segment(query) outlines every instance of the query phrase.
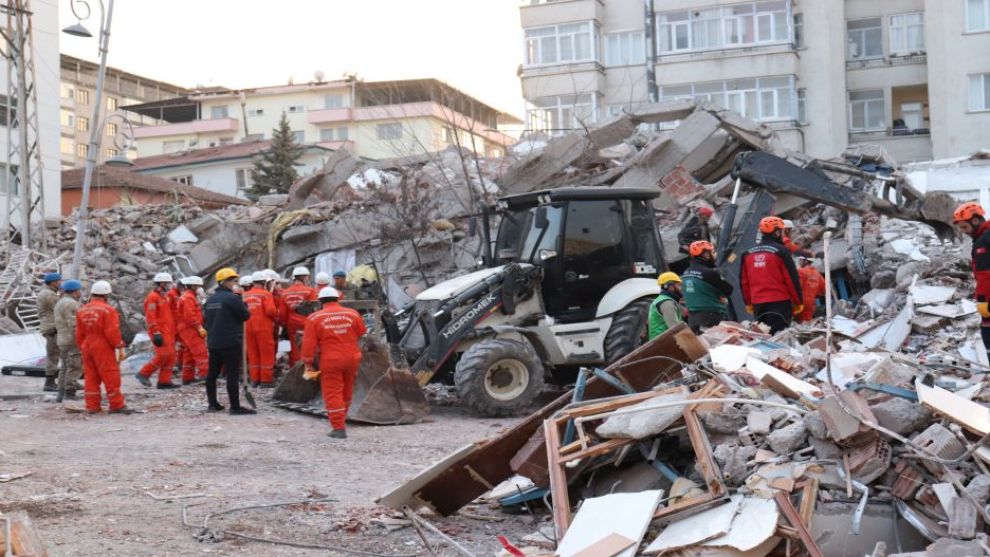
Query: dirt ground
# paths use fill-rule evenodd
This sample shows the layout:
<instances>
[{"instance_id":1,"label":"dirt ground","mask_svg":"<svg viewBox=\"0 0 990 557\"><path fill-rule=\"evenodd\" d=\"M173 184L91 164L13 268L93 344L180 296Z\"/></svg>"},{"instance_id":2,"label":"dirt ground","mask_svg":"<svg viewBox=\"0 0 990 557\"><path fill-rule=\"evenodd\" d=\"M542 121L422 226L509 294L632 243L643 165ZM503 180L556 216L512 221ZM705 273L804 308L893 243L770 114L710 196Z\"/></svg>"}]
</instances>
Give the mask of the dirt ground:
<instances>
[{"instance_id":1,"label":"dirt ground","mask_svg":"<svg viewBox=\"0 0 990 557\"><path fill-rule=\"evenodd\" d=\"M0 484L0 511L27 510L53 556L327 555L325 550L303 549L227 538L219 541L197 541L206 514L236 507L329 497L334 502L237 512L210 520L210 530L236 531L259 537L337 547L331 554L347 555L346 548L393 556L429 554L413 527L407 527L388 533L373 520L395 512L375 506L372 500L460 446L492 435L513 423L513 419L480 419L456 408L434 406L431 421L417 425L382 427L351 425L347 441L328 440L329 425L323 420L267 406L260 399L256 417L204 413L205 395L201 384L170 392L144 389L131 376L124 377L124 391L130 406L146 412L129 416L73 414L40 392L42 379L0 376L0 474L31 473L27 477ZM462 510L461 516L429 519L477 555L494 555L500 548L495 536L502 533L514 541L535 531L543 517L510 516L478 504ZM82 400L66 401L65 407L82 408ZM181 518L186 505L189 522L197 526L184 526ZM177 497L171 501L152 498Z\"/></svg>"}]
</instances>

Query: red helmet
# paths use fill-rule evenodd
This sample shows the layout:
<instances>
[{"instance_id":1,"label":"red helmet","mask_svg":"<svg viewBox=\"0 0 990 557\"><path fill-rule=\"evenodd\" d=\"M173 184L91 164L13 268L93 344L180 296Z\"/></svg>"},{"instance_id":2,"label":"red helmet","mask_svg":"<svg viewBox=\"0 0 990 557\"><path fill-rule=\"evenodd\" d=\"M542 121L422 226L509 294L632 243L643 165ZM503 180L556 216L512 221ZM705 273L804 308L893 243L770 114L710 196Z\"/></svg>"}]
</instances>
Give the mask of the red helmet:
<instances>
[{"instance_id":1,"label":"red helmet","mask_svg":"<svg viewBox=\"0 0 990 557\"><path fill-rule=\"evenodd\" d=\"M785 223L781 218L774 216L769 216L762 219L759 224L760 233L769 234L778 229L785 229Z\"/></svg>"},{"instance_id":2,"label":"red helmet","mask_svg":"<svg viewBox=\"0 0 990 557\"><path fill-rule=\"evenodd\" d=\"M689 249L689 255L692 257L697 257L704 253L705 251L714 250L714 246L710 242L701 240L703 241L696 241L690 244Z\"/></svg>"},{"instance_id":3,"label":"red helmet","mask_svg":"<svg viewBox=\"0 0 990 557\"><path fill-rule=\"evenodd\" d=\"M975 202L966 202L958 207L955 211L953 217L954 222L967 221L976 216L985 217L985 212L981 205Z\"/></svg>"},{"instance_id":4,"label":"red helmet","mask_svg":"<svg viewBox=\"0 0 990 557\"><path fill-rule=\"evenodd\" d=\"M713 215L713 211L711 208L705 207L700 207L697 209L697 213L701 216L707 217L711 217Z\"/></svg>"}]
</instances>

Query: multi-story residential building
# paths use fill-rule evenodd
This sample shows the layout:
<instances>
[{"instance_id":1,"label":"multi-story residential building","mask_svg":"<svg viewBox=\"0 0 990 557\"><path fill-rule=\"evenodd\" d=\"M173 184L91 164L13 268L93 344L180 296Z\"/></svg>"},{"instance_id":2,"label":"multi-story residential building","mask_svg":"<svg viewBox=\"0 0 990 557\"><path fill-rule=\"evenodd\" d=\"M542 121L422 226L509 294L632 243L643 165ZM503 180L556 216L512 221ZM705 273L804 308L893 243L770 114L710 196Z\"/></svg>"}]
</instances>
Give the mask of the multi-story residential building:
<instances>
[{"instance_id":1,"label":"multi-story residential building","mask_svg":"<svg viewBox=\"0 0 990 557\"><path fill-rule=\"evenodd\" d=\"M91 121L96 95L97 64L62 54L60 68L60 122L61 126L60 145L61 168L82 167L85 163L92 126L97 126L101 123ZM103 94L105 99L103 117L126 105L162 100L188 94L188 89L108 67L106 71ZM127 132L121 129L122 121L113 118L107 121L102 137L98 160L103 161L119 154L120 134ZM157 124L161 122L151 117L128 113L128 120L135 126Z\"/></svg>"},{"instance_id":2,"label":"multi-story residential building","mask_svg":"<svg viewBox=\"0 0 990 557\"><path fill-rule=\"evenodd\" d=\"M653 100L689 98L713 102L777 129L788 146L816 156L832 156L851 144L879 144L902 162L965 155L990 143L985 131L990 125L990 44L990 0L555 0L526 0L519 10L526 43L521 75L523 94L530 106L527 124L530 129L564 132Z\"/></svg>"},{"instance_id":3,"label":"multi-story residential building","mask_svg":"<svg viewBox=\"0 0 990 557\"><path fill-rule=\"evenodd\" d=\"M135 131L141 156L176 152L198 148L269 139L281 116L285 113L298 142L334 149L343 147L355 154L371 159L391 158L441 150L452 145L466 148L487 156L499 156L515 139L497 130L500 124L522 124L517 118L497 110L436 79L366 82L354 78L337 81L322 81L252 89L204 91L181 98L126 107L128 111L167 121L164 125L142 127Z\"/></svg>"}]
</instances>

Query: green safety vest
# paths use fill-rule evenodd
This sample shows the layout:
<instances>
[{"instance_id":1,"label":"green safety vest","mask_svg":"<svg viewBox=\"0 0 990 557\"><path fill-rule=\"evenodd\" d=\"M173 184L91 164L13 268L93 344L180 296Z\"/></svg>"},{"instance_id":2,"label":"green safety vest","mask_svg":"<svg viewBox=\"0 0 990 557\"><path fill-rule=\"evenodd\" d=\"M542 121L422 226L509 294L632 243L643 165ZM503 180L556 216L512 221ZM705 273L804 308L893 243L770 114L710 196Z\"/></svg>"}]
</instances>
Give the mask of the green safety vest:
<instances>
[{"instance_id":1,"label":"green safety vest","mask_svg":"<svg viewBox=\"0 0 990 557\"><path fill-rule=\"evenodd\" d=\"M686 274L682 276L683 284L683 294L685 305L689 312L702 312L727 313L727 304L724 300L724 295L713 286L700 277L690 276Z\"/></svg>"},{"instance_id":2,"label":"green safety vest","mask_svg":"<svg viewBox=\"0 0 990 557\"><path fill-rule=\"evenodd\" d=\"M650 340L666 332L672 324L667 324L660 310L660 305L667 301L671 301L677 304L676 300L672 297L665 293L659 295L650 306L648 322L648 335Z\"/></svg>"}]
</instances>

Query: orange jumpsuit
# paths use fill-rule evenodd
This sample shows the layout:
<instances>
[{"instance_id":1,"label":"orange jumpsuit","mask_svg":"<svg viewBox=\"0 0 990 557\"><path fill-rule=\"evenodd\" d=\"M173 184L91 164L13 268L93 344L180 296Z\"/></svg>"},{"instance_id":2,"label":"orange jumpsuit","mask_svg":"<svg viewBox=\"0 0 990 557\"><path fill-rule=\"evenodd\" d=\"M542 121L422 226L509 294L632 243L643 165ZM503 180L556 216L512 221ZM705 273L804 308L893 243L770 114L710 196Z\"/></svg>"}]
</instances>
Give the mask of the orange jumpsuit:
<instances>
[{"instance_id":1,"label":"orange jumpsuit","mask_svg":"<svg viewBox=\"0 0 990 557\"><path fill-rule=\"evenodd\" d=\"M152 338L157 334L161 334L164 340L163 345L154 347L155 355L139 372L143 377L149 377L158 369L158 384L171 384L173 368L176 360L174 331L175 327L172 310L167 295L162 293L156 288L149 293L145 300L144 308L148 334Z\"/></svg>"},{"instance_id":2,"label":"orange jumpsuit","mask_svg":"<svg viewBox=\"0 0 990 557\"><path fill-rule=\"evenodd\" d=\"M243 293L242 297L250 313L250 317L246 324L246 342L248 369L250 380L270 384L273 380L273 370L276 354L276 349L274 333L275 319L277 314L273 294L260 285L256 285Z\"/></svg>"},{"instance_id":3,"label":"orange jumpsuit","mask_svg":"<svg viewBox=\"0 0 990 557\"><path fill-rule=\"evenodd\" d=\"M183 293L174 285L166 294L173 317L173 335L175 354L175 362L179 367L183 366L186 352L179 338L177 329L179 317L179 299Z\"/></svg>"},{"instance_id":4,"label":"orange jumpsuit","mask_svg":"<svg viewBox=\"0 0 990 557\"><path fill-rule=\"evenodd\" d=\"M203 325L203 316L199 301L193 289L187 289L179 299L178 325L177 327L179 339L183 344L187 353L184 358L182 370L182 381L188 382L198 378L202 379L206 376L209 366L209 357L205 339L200 336L199 330Z\"/></svg>"},{"instance_id":5,"label":"orange jumpsuit","mask_svg":"<svg viewBox=\"0 0 990 557\"><path fill-rule=\"evenodd\" d=\"M804 309L797 319L802 322L809 321L813 318L814 311L817 298L826 294L825 283L825 277L820 273L811 265L807 265L798 270L800 278L803 299L802 301Z\"/></svg>"},{"instance_id":6,"label":"orange jumpsuit","mask_svg":"<svg viewBox=\"0 0 990 557\"><path fill-rule=\"evenodd\" d=\"M318 299L315 289L298 282L280 291L281 306L279 310L287 330L290 342L290 366L295 364L300 358L300 348L297 334L303 331L307 317L294 311L301 303Z\"/></svg>"},{"instance_id":7,"label":"orange jumpsuit","mask_svg":"<svg viewBox=\"0 0 990 557\"><path fill-rule=\"evenodd\" d=\"M102 398L100 388L101 383L106 391L110 411L125 407L125 401L120 389L121 381L119 364L117 360L116 349L124 347L119 324L119 314L103 298L94 297L90 302L79 308L76 318L76 341L82 355L84 375L85 406L88 412L101 412Z\"/></svg>"},{"instance_id":8,"label":"orange jumpsuit","mask_svg":"<svg viewBox=\"0 0 990 557\"><path fill-rule=\"evenodd\" d=\"M306 318L301 351L303 361L309 365L318 363L322 393L331 426L335 430L344 429L346 417L351 403L355 378L361 361L361 352L357 342L366 331L364 320L357 311L342 306L336 302L330 302L323 305L322 309L310 315ZM315 361L319 348L319 362Z\"/></svg>"}]
</instances>

